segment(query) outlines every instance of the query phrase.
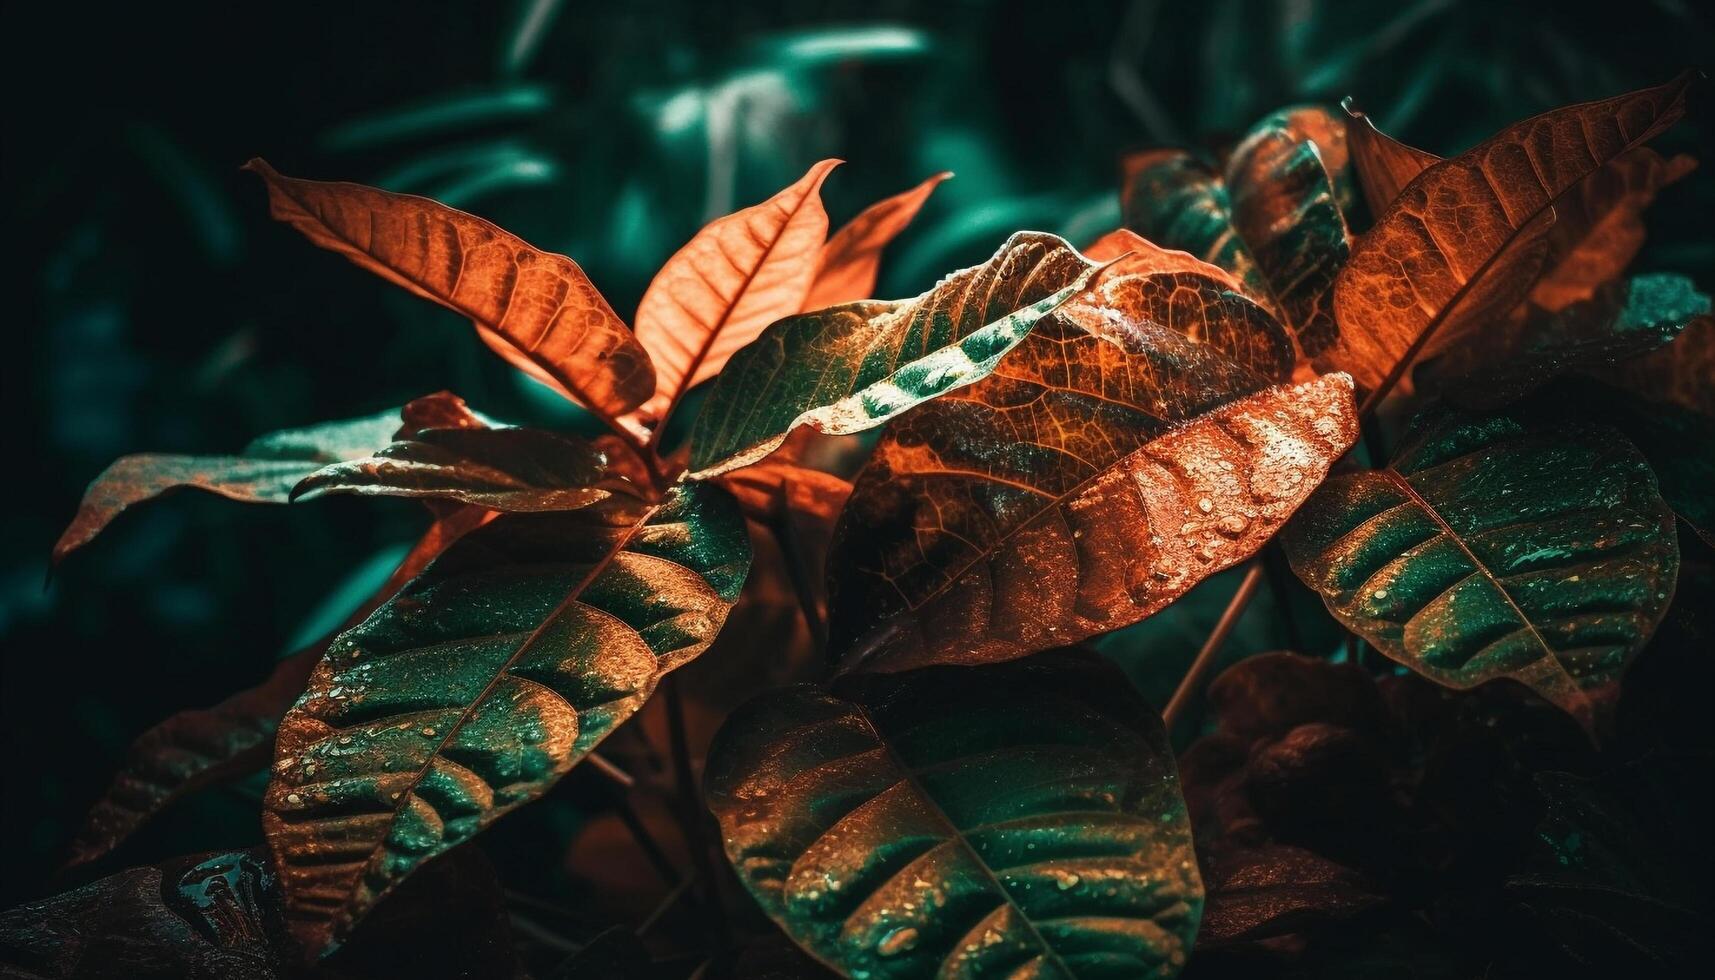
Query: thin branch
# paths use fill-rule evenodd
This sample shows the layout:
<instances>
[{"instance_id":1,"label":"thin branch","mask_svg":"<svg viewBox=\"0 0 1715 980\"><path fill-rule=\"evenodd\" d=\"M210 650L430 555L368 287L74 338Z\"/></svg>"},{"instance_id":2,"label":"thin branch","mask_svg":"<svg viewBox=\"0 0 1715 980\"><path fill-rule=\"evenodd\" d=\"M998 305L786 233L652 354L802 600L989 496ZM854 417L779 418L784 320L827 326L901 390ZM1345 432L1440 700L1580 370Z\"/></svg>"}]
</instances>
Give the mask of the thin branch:
<instances>
[{"instance_id":1,"label":"thin branch","mask_svg":"<svg viewBox=\"0 0 1715 980\"><path fill-rule=\"evenodd\" d=\"M673 905L689 890L696 880L695 876L688 876L673 886L657 905L634 930L636 935L640 937L646 934Z\"/></svg>"},{"instance_id":2,"label":"thin branch","mask_svg":"<svg viewBox=\"0 0 1715 980\"><path fill-rule=\"evenodd\" d=\"M670 673L664 684L672 761L678 788L678 807L682 831L691 855L700 905L706 913L710 937L724 943L726 935L725 911L716 888L714 870L709 858L710 843L704 832L703 810L690 762L688 740L678 673Z\"/></svg>"},{"instance_id":3,"label":"thin branch","mask_svg":"<svg viewBox=\"0 0 1715 980\"><path fill-rule=\"evenodd\" d=\"M1196 656L1163 713L1164 725L1170 734L1195 692L1200 689L1201 678L1215 662L1220 649L1240 619L1246 607L1260 585L1264 576L1264 566L1261 560L1253 560L1244 578L1215 627Z\"/></svg>"}]
</instances>

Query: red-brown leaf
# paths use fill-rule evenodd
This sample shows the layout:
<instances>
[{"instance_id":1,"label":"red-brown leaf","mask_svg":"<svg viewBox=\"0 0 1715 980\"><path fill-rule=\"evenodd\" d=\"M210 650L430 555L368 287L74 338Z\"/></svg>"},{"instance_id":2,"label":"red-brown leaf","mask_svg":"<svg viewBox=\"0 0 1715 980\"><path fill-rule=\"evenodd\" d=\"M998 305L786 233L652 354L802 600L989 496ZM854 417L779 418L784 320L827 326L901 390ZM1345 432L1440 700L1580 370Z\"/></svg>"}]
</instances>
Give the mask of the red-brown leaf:
<instances>
[{"instance_id":1,"label":"red-brown leaf","mask_svg":"<svg viewBox=\"0 0 1715 980\"><path fill-rule=\"evenodd\" d=\"M809 293L802 305L802 311L810 311L873 297L882 252L888 243L909 225L938 184L952 176L951 172L942 172L927 179L916 187L873 204L834 234L823 247L819 267Z\"/></svg>"}]
</instances>

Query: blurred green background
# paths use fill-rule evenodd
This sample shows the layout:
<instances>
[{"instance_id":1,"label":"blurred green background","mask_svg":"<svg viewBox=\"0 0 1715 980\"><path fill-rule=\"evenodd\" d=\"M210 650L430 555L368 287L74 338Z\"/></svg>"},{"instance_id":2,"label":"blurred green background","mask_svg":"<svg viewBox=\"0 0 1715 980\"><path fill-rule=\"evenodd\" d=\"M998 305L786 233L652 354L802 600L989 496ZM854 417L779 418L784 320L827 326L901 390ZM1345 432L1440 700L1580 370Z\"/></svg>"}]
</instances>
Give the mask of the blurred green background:
<instances>
[{"instance_id":1,"label":"blurred green background","mask_svg":"<svg viewBox=\"0 0 1715 980\"><path fill-rule=\"evenodd\" d=\"M6 295L13 297L4 377L10 505L0 514L0 752L5 758L0 907L49 889L62 849L134 735L176 709L210 703L261 678L280 652L330 626L384 575L418 525L413 509L347 499L295 508L253 508L185 494L124 518L43 586L48 551L87 481L115 456L141 450L223 453L270 429L372 412L445 387L507 421L578 426L575 411L503 366L456 316L405 295L267 221L261 187L237 166L258 154L293 176L351 179L433 196L576 258L627 316L659 263L708 219L764 198L826 155L848 160L824 190L834 222L943 168L957 173L889 253L879 293L910 296L1026 227L1087 241L1118 223L1117 160L1125 151L1166 144L1214 146L1283 103L1354 95L1391 134L1443 155L1459 151L1505 123L1550 107L1657 83L1715 51L1708 11L1678 0L1617 4L1284 0L1056 2L589 2L533 0L451 3L106 4L8 2L4 10ZM116 856L120 864L259 840L253 786L237 786L184 804ZM1715 181L1702 172L1662 195L1642 266L1692 273L1707 290L1715 263ZM1121 644L1174 676L1230 594L1231 581L1210 584ZM1696 92L1690 119L1659 145L1709 155L1708 93ZM1247 617L1230 656L1286 642L1264 603Z\"/></svg>"}]
</instances>

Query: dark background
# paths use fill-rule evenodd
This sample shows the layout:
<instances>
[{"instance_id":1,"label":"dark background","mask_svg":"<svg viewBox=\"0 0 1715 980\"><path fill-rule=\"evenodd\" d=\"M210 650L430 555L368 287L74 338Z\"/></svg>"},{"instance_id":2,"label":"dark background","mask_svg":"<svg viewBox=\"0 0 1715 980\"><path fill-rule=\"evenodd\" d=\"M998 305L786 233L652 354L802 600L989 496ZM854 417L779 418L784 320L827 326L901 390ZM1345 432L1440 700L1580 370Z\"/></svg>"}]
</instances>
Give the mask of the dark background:
<instances>
[{"instance_id":1,"label":"dark background","mask_svg":"<svg viewBox=\"0 0 1715 980\"><path fill-rule=\"evenodd\" d=\"M491 357L458 317L411 298L268 221L260 186L237 167L258 154L293 176L352 179L441 198L579 260L626 316L659 263L709 218L766 197L824 155L849 160L824 190L834 222L943 168L958 172L889 253L880 295L912 295L1026 227L1087 241L1117 224L1116 161L1124 151L1168 143L1214 146L1281 104L1353 94L1390 133L1441 155L1459 151L1508 122L1554 106L1658 83L1713 51L1709 14L1686 2L1606 4L1278 0L944 3L383 3L6 4L4 16L5 388L7 508L0 512L0 761L0 908L51 889L62 850L133 736L174 710L208 704L263 677L277 655L338 621L386 572L418 525L414 509L346 500L275 509L182 494L125 517L44 585L47 553L87 481L116 456L134 451L232 452L263 431L374 412L445 387L504 420L576 427L586 420ZM181 804L97 870L259 840L254 785L236 785ZM1710 288L1715 182L1702 172L1662 195L1641 267L1688 272ZM1151 678L1176 676L1232 587L1217 581L1114 644L1152 695ZM1709 154L1708 92L1697 91L1689 119L1658 145ZM1256 606L1229 655L1280 644L1265 605Z\"/></svg>"}]
</instances>

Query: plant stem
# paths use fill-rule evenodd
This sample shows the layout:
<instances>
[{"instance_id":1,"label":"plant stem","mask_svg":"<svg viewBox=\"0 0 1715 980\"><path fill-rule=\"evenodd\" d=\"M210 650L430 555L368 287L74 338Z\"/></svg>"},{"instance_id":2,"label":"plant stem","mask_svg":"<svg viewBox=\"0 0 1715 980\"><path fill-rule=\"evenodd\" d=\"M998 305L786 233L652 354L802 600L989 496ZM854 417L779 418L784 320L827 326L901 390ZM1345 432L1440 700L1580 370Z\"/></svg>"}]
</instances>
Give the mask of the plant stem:
<instances>
[{"instance_id":1,"label":"plant stem","mask_svg":"<svg viewBox=\"0 0 1715 980\"><path fill-rule=\"evenodd\" d=\"M1264 566L1261 560L1253 560L1243 580L1213 630L1196 656L1163 712L1164 725L1169 735L1195 692L1199 689L1201 678L1213 664L1221 647L1240 619L1246 607L1261 583L1264 575Z\"/></svg>"},{"instance_id":2,"label":"plant stem","mask_svg":"<svg viewBox=\"0 0 1715 980\"><path fill-rule=\"evenodd\" d=\"M721 902L709 854L710 843L704 832L703 811L691 767L682 699L677 674L668 674L664 686L672 759L678 790L680 818L683 833L692 858L696 889L700 904L706 913L710 936L718 943L724 942L726 935L725 911Z\"/></svg>"},{"instance_id":3,"label":"plant stem","mask_svg":"<svg viewBox=\"0 0 1715 980\"><path fill-rule=\"evenodd\" d=\"M812 571L808 568L799 537L793 530L790 515L784 511L772 525L772 530L782 550L789 577L808 631L814 645L818 664L826 656L828 647L827 627L817 602L813 584Z\"/></svg>"},{"instance_id":4,"label":"plant stem","mask_svg":"<svg viewBox=\"0 0 1715 980\"><path fill-rule=\"evenodd\" d=\"M642 822L627 798L622 795L615 802L615 810L621 821L662 879L665 884L674 885L682 879L682 875L660 845Z\"/></svg>"}]
</instances>

